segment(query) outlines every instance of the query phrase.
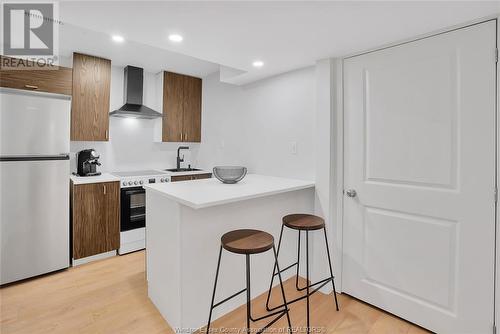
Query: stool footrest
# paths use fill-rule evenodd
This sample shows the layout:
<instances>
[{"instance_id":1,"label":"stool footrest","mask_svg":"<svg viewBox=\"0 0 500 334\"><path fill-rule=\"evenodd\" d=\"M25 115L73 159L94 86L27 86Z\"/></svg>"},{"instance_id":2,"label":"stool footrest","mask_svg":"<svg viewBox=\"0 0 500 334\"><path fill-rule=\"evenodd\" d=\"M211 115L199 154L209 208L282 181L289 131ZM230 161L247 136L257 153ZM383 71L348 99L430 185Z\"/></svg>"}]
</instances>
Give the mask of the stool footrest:
<instances>
[{"instance_id":1,"label":"stool footrest","mask_svg":"<svg viewBox=\"0 0 500 334\"><path fill-rule=\"evenodd\" d=\"M247 290L246 288L245 288L240 291L230 296L219 302L214 305L213 305L212 309L219 306L224 303L235 297L239 295Z\"/></svg>"},{"instance_id":2,"label":"stool footrest","mask_svg":"<svg viewBox=\"0 0 500 334\"><path fill-rule=\"evenodd\" d=\"M285 313L286 309L282 309L284 310L281 310L267 314L263 316L257 318L253 318L250 314L250 320L254 322L256 322L270 317L276 315L283 313ZM284 306L283 304L282 307Z\"/></svg>"},{"instance_id":3,"label":"stool footrest","mask_svg":"<svg viewBox=\"0 0 500 334\"><path fill-rule=\"evenodd\" d=\"M315 284L323 283L320 286L310 292L309 295L310 296L317 292L318 291L329 282L333 279L332 278L328 278L324 280L316 283ZM290 301L287 301L288 306L289 305L296 302L304 299L308 297L308 296L306 293L305 295L298 297ZM285 305L283 304L271 308L266 306L266 309L269 311L273 311L277 309L281 308Z\"/></svg>"},{"instance_id":4,"label":"stool footrest","mask_svg":"<svg viewBox=\"0 0 500 334\"><path fill-rule=\"evenodd\" d=\"M272 312L263 316L257 318L253 318L250 314L250 320L254 322L255 322L277 315L277 317L256 332L257 333L261 333L267 329L268 327L272 325L277 321L289 311L289 309L283 307L285 306L284 304L279 307L274 308L271 312ZM217 307L235 297L248 290L245 288L240 291L230 296L215 304L210 308L213 309ZM284 308L284 309L278 311L274 311L278 309L280 308Z\"/></svg>"},{"instance_id":5,"label":"stool footrest","mask_svg":"<svg viewBox=\"0 0 500 334\"><path fill-rule=\"evenodd\" d=\"M265 330L276 322L287 313L288 310L284 309L286 310L276 312L271 314L272 315L279 314L278 316L266 325L257 331L256 333L261 333L265 331ZM256 320L250 319L253 321L257 321L261 319L267 318L267 316L265 317L257 318Z\"/></svg>"},{"instance_id":6,"label":"stool footrest","mask_svg":"<svg viewBox=\"0 0 500 334\"><path fill-rule=\"evenodd\" d=\"M303 291L307 289L308 288L310 288L322 283L324 283L332 280L335 277L329 277L315 283L309 285L301 288L297 286L299 285L297 283L296 289L299 291Z\"/></svg>"},{"instance_id":7,"label":"stool footrest","mask_svg":"<svg viewBox=\"0 0 500 334\"><path fill-rule=\"evenodd\" d=\"M283 269L278 272L276 272L272 275L274 276L279 275L277 274L282 273L289 269L293 268L293 267L298 265L298 262L296 262Z\"/></svg>"}]
</instances>

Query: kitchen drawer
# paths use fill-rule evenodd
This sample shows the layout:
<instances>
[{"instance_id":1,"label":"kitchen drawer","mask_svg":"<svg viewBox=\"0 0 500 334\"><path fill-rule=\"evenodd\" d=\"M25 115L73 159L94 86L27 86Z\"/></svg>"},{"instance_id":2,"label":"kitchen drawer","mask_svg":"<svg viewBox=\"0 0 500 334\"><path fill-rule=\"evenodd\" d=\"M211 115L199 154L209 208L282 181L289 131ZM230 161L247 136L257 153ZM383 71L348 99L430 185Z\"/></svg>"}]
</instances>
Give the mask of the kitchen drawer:
<instances>
[{"instance_id":1,"label":"kitchen drawer","mask_svg":"<svg viewBox=\"0 0 500 334\"><path fill-rule=\"evenodd\" d=\"M204 179L213 177L211 173L205 173L203 174L185 175L171 176L171 182L174 182L191 180Z\"/></svg>"}]
</instances>

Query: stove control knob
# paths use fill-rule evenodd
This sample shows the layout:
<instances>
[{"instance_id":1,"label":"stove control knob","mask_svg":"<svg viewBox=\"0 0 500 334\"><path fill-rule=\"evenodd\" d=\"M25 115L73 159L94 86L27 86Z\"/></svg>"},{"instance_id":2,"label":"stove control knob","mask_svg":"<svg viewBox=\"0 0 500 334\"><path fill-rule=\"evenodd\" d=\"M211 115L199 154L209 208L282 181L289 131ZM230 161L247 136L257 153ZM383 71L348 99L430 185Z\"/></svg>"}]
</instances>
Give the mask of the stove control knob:
<instances>
[{"instance_id":1,"label":"stove control knob","mask_svg":"<svg viewBox=\"0 0 500 334\"><path fill-rule=\"evenodd\" d=\"M134 185L138 185L138 181L134 181Z\"/></svg>"},{"instance_id":2,"label":"stove control knob","mask_svg":"<svg viewBox=\"0 0 500 334\"><path fill-rule=\"evenodd\" d=\"M161 177L160 182L164 182L164 178L162 178Z\"/></svg>"},{"instance_id":3,"label":"stove control knob","mask_svg":"<svg viewBox=\"0 0 500 334\"><path fill-rule=\"evenodd\" d=\"M128 182L124 181L122 182L123 186L126 186L128 184L126 183Z\"/></svg>"},{"instance_id":4,"label":"stove control knob","mask_svg":"<svg viewBox=\"0 0 500 334\"><path fill-rule=\"evenodd\" d=\"M129 180L128 185L132 185L133 183L134 182L130 181Z\"/></svg>"},{"instance_id":5,"label":"stove control knob","mask_svg":"<svg viewBox=\"0 0 500 334\"><path fill-rule=\"evenodd\" d=\"M142 186L143 182L142 179L141 181L140 179L139 184L141 184Z\"/></svg>"}]
</instances>

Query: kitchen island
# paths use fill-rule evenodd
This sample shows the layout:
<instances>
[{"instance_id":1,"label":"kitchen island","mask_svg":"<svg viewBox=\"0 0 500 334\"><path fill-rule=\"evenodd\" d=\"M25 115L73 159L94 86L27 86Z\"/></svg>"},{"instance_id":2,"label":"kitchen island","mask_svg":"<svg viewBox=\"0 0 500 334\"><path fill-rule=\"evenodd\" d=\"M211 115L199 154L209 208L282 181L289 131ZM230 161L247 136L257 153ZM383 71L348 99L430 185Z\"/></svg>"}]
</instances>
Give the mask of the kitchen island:
<instances>
[{"instance_id":1,"label":"kitchen island","mask_svg":"<svg viewBox=\"0 0 500 334\"><path fill-rule=\"evenodd\" d=\"M221 236L230 230L247 228L264 230L272 234L277 245L282 216L291 213L312 213L314 209L314 182L250 174L237 184L223 184L215 178L182 182L146 185L146 240L148 295L163 316L174 330L191 331L206 325L210 306ZM223 251L216 297L217 302L245 288L245 260L244 256ZM251 270L252 274L251 289L253 298L267 290L273 269L273 259L272 251L251 256ZM279 261L283 268L296 261L296 232L285 229ZM241 295L215 309L212 318L214 320L245 303L245 294ZM283 278L289 277L295 273L291 269Z\"/></svg>"}]
</instances>

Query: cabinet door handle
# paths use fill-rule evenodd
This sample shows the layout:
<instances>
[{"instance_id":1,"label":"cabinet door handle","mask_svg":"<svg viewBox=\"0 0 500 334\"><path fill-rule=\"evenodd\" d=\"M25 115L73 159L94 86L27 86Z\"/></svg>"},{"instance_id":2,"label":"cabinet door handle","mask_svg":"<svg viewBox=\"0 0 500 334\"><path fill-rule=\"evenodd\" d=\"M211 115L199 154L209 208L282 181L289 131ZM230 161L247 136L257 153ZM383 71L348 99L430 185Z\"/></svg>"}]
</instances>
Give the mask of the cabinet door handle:
<instances>
[{"instance_id":1,"label":"cabinet door handle","mask_svg":"<svg viewBox=\"0 0 500 334\"><path fill-rule=\"evenodd\" d=\"M106 194L106 185L103 185L103 192L105 196Z\"/></svg>"},{"instance_id":2,"label":"cabinet door handle","mask_svg":"<svg viewBox=\"0 0 500 334\"><path fill-rule=\"evenodd\" d=\"M109 139L108 136L108 130L105 130L105 139Z\"/></svg>"},{"instance_id":3,"label":"cabinet door handle","mask_svg":"<svg viewBox=\"0 0 500 334\"><path fill-rule=\"evenodd\" d=\"M26 88L31 89L35 89L35 90L39 88L37 87L39 86L26 84L25 87Z\"/></svg>"}]
</instances>

